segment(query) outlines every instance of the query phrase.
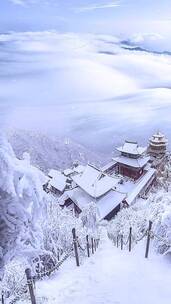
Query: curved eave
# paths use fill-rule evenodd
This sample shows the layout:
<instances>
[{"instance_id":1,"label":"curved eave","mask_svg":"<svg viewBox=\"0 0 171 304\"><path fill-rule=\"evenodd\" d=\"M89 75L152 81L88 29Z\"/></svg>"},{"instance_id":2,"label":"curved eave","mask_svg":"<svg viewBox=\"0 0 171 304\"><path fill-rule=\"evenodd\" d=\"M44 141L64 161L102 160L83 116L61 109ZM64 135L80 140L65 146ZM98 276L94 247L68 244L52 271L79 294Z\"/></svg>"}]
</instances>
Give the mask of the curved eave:
<instances>
[{"instance_id":1,"label":"curved eave","mask_svg":"<svg viewBox=\"0 0 171 304\"><path fill-rule=\"evenodd\" d=\"M165 143L150 143L150 147L161 147L166 148L167 146L167 144Z\"/></svg>"},{"instance_id":2,"label":"curved eave","mask_svg":"<svg viewBox=\"0 0 171 304\"><path fill-rule=\"evenodd\" d=\"M153 138L150 138L149 142L152 143L150 142L155 143L160 143L167 144L168 142L168 140L164 138L165 139L158 140L160 139L156 139L152 137Z\"/></svg>"}]
</instances>

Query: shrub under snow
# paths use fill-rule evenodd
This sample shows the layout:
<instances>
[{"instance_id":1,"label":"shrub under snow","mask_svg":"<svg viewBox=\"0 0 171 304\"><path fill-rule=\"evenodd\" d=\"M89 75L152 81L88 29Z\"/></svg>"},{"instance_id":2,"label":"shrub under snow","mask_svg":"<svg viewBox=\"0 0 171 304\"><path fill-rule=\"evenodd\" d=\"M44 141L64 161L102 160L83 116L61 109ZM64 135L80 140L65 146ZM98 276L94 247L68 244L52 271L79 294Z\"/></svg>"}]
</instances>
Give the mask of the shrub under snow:
<instances>
[{"instance_id":1,"label":"shrub under snow","mask_svg":"<svg viewBox=\"0 0 171 304\"><path fill-rule=\"evenodd\" d=\"M167 253L171 251L171 193L161 190L156 193L151 194L150 198L147 200L139 200L139 202L132 206L127 209L122 209L114 219L109 223L108 228L108 234L111 239L115 239L118 234L123 234L126 240L129 233L129 228L132 227L133 240L139 239L144 234L148 227L149 220L153 221L152 230L155 236L153 244L157 252L162 254Z\"/></svg>"}]
</instances>

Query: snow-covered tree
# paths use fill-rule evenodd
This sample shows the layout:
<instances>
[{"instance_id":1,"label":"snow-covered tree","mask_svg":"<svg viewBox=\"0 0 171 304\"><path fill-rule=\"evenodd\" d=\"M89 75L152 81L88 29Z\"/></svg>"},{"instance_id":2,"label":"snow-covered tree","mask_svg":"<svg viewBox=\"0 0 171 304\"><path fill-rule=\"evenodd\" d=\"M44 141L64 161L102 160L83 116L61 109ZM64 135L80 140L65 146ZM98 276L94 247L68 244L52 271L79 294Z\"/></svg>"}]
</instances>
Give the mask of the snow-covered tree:
<instances>
[{"instance_id":1,"label":"snow-covered tree","mask_svg":"<svg viewBox=\"0 0 171 304\"><path fill-rule=\"evenodd\" d=\"M170 189L171 191L171 159L170 155L168 155L163 165L159 170L158 168L158 172L157 183L159 187L159 188L163 189L168 192Z\"/></svg>"},{"instance_id":2,"label":"snow-covered tree","mask_svg":"<svg viewBox=\"0 0 171 304\"><path fill-rule=\"evenodd\" d=\"M87 230L87 233L94 233L94 235L97 231L98 224L99 218L99 213L98 208L96 203L92 202L83 208L81 215L81 218L83 225Z\"/></svg>"},{"instance_id":3,"label":"snow-covered tree","mask_svg":"<svg viewBox=\"0 0 171 304\"><path fill-rule=\"evenodd\" d=\"M137 203L127 209L121 210L118 214L108 225L108 235L110 239L114 240L118 234L122 234L127 237L129 232L129 227L132 227L133 239L134 240L141 238L144 234L148 227L149 220L151 220L153 224L152 227L152 231L154 235L153 242L154 247L158 253L166 253L171 251L171 193L164 190L158 190L156 193L152 194L148 200L141 200Z\"/></svg>"},{"instance_id":4,"label":"snow-covered tree","mask_svg":"<svg viewBox=\"0 0 171 304\"><path fill-rule=\"evenodd\" d=\"M80 240L85 237L85 230L82 224L82 222L80 218L76 218L72 213L71 211L66 208L62 209L61 208L58 203L58 202L53 199L53 197L49 197L49 198L46 203L46 221L44 225L43 224L44 241L44 245L46 250L50 251L54 254L55 258L58 254L59 250L66 251L71 248L72 242L73 242L72 229L75 228Z\"/></svg>"},{"instance_id":5,"label":"snow-covered tree","mask_svg":"<svg viewBox=\"0 0 171 304\"><path fill-rule=\"evenodd\" d=\"M150 212L153 223L153 231L155 235L154 241L154 245L157 251L158 252L162 254L171 251L171 191L167 192L164 190L160 190L149 202L149 212Z\"/></svg>"},{"instance_id":6,"label":"snow-covered tree","mask_svg":"<svg viewBox=\"0 0 171 304\"><path fill-rule=\"evenodd\" d=\"M148 208L145 208L144 204L139 204L131 207L122 209L118 214L108 225L108 235L111 239L115 240L118 235L123 235L126 241L128 237L130 227L132 227L132 235L134 240L136 240L143 235L148 226L148 222L150 218L150 216Z\"/></svg>"},{"instance_id":7,"label":"snow-covered tree","mask_svg":"<svg viewBox=\"0 0 171 304\"><path fill-rule=\"evenodd\" d=\"M19 259L15 259L11 261L8 262L5 266L5 268L3 280L1 284L0 283L1 291L2 289L5 293L5 295L9 294L9 296L12 295L14 299L15 297L16 296L20 294L21 288L23 288L26 283L25 269L28 267L28 264L25 258L24 257L22 258L20 257Z\"/></svg>"},{"instance_id":8,"label":"snow-covered tree","mask_svg":"<svg viewBox=\"0 0 171 304\"><path fill-rule=\"evenodd\" d=\"M35 253L39 254L43 249L43 236L40 228L41 224L45 201L44 194L42 187L45 177L39 170L30 165L29 157L25 155L23 160L17 159L10 145L2 135L0 137L0 266L2 271L4 263L18 256L27 256L28 260L31 260Z\"/></svg>"}]
</instances>

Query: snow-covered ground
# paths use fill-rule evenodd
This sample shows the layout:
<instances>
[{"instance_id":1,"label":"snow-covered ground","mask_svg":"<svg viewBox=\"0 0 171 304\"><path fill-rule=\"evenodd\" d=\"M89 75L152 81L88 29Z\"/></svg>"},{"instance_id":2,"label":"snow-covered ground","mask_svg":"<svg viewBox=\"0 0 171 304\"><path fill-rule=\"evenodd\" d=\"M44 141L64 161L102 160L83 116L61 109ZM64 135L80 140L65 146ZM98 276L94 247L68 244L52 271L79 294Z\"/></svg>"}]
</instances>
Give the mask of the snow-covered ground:
<instances>
[{"instance_id":1,"label":"snow-covered ground","mask_svg":"<svg viewBox=\"0 0 171 304\"><path fill-rule=\"evenodd\" d=\"M90 259L86 258L80 268L76 268L74 259L68 260L54 276L53 278L37 283L36 295L37 299L45 299L39 303L56 304L62 304L66 303L79 304L104 304L108 303L115 304L170 304L171 295L170 282L170 266L169 262L166 258L157 256L151 253L149 259L144 259L145 244L143 240L130 254L127 250L122 251L114 246L104 233L99 249Z\"/></svg>"}]
</instances>

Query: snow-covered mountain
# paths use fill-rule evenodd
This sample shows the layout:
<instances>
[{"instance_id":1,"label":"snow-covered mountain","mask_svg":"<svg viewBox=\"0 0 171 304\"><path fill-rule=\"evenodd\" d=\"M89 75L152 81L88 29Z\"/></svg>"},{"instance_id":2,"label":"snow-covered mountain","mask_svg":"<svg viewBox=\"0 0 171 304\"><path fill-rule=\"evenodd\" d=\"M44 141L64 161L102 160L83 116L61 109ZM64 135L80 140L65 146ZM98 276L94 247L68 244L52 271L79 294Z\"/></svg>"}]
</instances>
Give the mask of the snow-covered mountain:
<instances>
[{"instance_id":1,"label":"snow-covered mountain","mask_svg":"<svg viewBox=\"0 0 171 304\"><path fill-rule=\"evenodd\" d=\"M57 138L54 136L49 136L31 131L18 130L12 131L11 130L7 133L9 141L14 149L15 153L18 158L22 158L23 152L29 152L31 159L31 163L41 169L45 172L49 169L54 168L58 168L63 169L71 166L74 161L78 161L83 164L89 162L96 164L104 163L107 160L103 158L103 155L97 155L89 150L85 148L85 147L66 138Z\"/></svg>"}]
</instances>

